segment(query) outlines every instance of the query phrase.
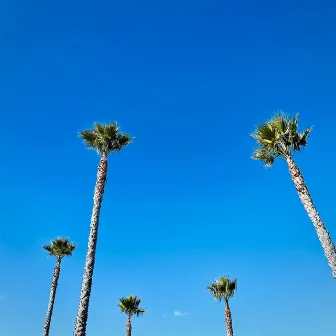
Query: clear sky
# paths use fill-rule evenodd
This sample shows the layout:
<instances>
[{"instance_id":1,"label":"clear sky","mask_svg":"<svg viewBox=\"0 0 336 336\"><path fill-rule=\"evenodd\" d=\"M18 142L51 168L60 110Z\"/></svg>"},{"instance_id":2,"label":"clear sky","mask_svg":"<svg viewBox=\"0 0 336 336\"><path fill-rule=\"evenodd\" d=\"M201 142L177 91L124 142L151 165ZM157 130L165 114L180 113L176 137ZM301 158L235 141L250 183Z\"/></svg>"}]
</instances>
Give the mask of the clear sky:
<instances>
[{"instance_id":1,"label":"clear sky","mask_svg":"<svg viewBox=\"0 0 336 336\"><path fill-rule=\"evenodd\" d=\"M41 247L58 236L68 236L79 245L72 258L64 259L56 300L51 335L71 335L74 328L85 257L98 155L85 149L77 135L78 131L91 126L94 121L107 122L115 120L136 138L123 152L111 157L102 213L87 336L124 335L126 318L117 311L118 297L130 294L141 296L148 314L134 321L134 336L224 335L223 305L214 302L204 288L223 273L238 279L238 290L231 302L235 335L259 336L335 336L335 284L313 228L298 198L284 162L279 162L269 171L250 159L254 144L249 135L256 124L269 118L277 108L290 113L300 112L300 126L314 126L309 147L296 157L317 206L332 236L336 239L334 130L336 105L336 20L336 5L331 1L193 1L85 1L0 0L0 101L2 152L0 171L1 232L0 237L0 334L4 336L34 336L42 334L54 262Z\"/></svg>"}]
</instances>

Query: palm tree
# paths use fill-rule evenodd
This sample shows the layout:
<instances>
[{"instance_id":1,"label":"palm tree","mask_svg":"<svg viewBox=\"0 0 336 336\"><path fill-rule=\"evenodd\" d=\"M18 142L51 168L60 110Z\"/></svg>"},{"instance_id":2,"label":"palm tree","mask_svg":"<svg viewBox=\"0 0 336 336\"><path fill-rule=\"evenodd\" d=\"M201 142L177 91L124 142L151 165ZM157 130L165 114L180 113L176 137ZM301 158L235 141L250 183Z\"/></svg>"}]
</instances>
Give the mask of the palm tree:
<instances>
[{"instance_id":1,"label":"palm tree","mask_svg":"<svg viewBox=\"0 0 336 336\"><path fill-rule=\"evenodd\" d=\"M50 327L53 310L57 287L60 274L61 264L62 259L66 256L71 256L73 251L75 250L76 246L75 244L70 242L68 238L57 238L48 245L44 245L43 248L48 252L50 256L56 257L56 264L54 270L51 287L49 300L46 318L45 322L43 335L48 336L49 334Z\"/></svg>"},{"instance_id":2,"label":"palm tree","mask_svg":"<svg viewBox=\"0 0 336 336\"><path fill-rule=\"evenodd\" d=\"M108 162L107 158L108 154L119 151L131 142L131 138L128 134L120 133L119 127L116 123L104 124L95 123L93 129L80 131L79 135L84 141L88 148L96 150L100 157L100 161L98 167L97 178L94 193L93 207L92 211L89 238L83 277L78 310L75 326L74 336L85 336L88 316L89 303L91 292L97 244L99 220L105 185L107 178Z\"/></svg>"},{"instance_id":3,"label":"palm tree","mask_svg":"<svg viewBox=\"0 0 336 336\"><path fill-rule=\"evenodd\" d=\"M334 277L336 280L336 249L326 228L314 204L301 172L297 166L293 158L293 154L299 151L307 145L307 139L312 129L311 127L302 132L298 132L298 115L292 118L286 117L283 113L279 113L270 120L258 126L252 136L257 141L258 147L255 151L252 158L262 161L266 167L271 167L276 158L282 158L287 162L292 180L293 181L299 197L305 209L315 228L317 234Z\"/></svg>"},{"instance_id":4,"label":"palm tree","mask_svg":"<svg viewBox=\"0 0 336 336\"><path fill-rule=\"evenodd\" d=\"M146 309L140 308L139 307L140 302L141 304L141 299L136 296L127 296L129 297L124 297L120 298L118 306L121 310L121 312L126 314L127 316L126 332L126 336L131 336L132 327L131 324L131 317L134 315L138 317L139 316L143 315L146 311Z\"/></svg>"},{"instance_id":5,"label":"palm tree","mask_svg":"<svg viewBox=\"0 0 336 336\"><path fill-rule=\"evenodd\" d=\"M237 288L237 280L232 280L227 276L222 276L219 280L215 280L215 282L210 284L207 288L210 292L214 299L220 302L220 301L225 300L225 312L226 332L226 336L233 336L232 317L230 308L229 303L229 299L234 295Z\"/></svg>"}]
</instances>

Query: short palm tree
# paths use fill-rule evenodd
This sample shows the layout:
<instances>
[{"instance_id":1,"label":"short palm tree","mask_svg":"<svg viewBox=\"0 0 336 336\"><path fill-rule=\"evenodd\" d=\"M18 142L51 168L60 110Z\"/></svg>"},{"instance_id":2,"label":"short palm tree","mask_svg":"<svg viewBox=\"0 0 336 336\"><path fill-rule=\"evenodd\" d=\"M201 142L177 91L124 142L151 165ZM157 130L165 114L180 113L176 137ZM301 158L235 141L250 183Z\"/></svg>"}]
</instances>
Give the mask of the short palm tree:
<instances>
[{"instance_id":1,"label":"short palm tree","mask_svg":"<svg viewBox=\"0 0 336 336\"><path fill-rule=\"evenodd\" d=\"M81 290L78 311L75 326L74 336L86 336L86 329L91 291L95 260L98 235L99 220L105 185L107 177L108 163L107 157L111 153L119 151L131 142L131 138L128 134L120 133L119 127L116 123L104 124L96 123L92 129L80 131L79 135L84 141L88 148L96 150L100 157L100 161L98 167L97 178L94 193L93 207L92 211L89 238Z\"/></svg>"},{"instance_id":2,"label":"short palm tree","mask_svg":"<svg viewBox=\"0 0 336 336\"><path fill-rule=\"evenodd\" d=\"M284 159L288 165L290 174L300 199L305 209L315 228L317 234L334 277L336 280L336 249L328 232L314 204L301 172L297 166L293 158L294 153L299 151L307 145L307 139L312 129L308 128L302 132L298 132L298 115L292 118L286 117L283 113L279 113L270 120L258 126L252 136L257 142L258 146L253 155L253 159L261 160L266 167L270 167L274 163L275 159L280 158Z\"/></svg>"},{"instance_id":3,"label":"short palm tree","mask_svg":"<svg viewBox=\"0 0 336 336\"><path fill-rule=\"evenodd\" d=\"M56 264L54 270L51 287L49 300L46 318L45 322L43 335L48 336L49 334L50 327L53 310L54 303L60 274L61 264L62 259L66 256L71 256L73 251L75 250L76 246L75 244L70 242L68 238L57 238L48 245L44 245L43 248L48 252L50 256L56 257Z\"/></svg>"},{"instance_id":4,"label":"short palm tree","mask_svg":"<svg viewBox=\"0 0 336 336\"><path fill-rule=\"evenodd\" d=\"M232 316L229 304L229 299L234 295L237 288L237 280L232 280L227 276L222 276L221 278L210 284L207 288L215 300L220 301L225 300L225 312L226 334L228 336L233 336Z\"/></svg>"},{"instance_id":5,"label":"short palm tree","mask_svg":"<svg viewBox=\"0 0 336 336\"><path fill-rule=\"evenodd\" d=\"M146 311L146 309L140 308L139 309L140 302L141 304L141 299L136 296L127 296L129 297L124 297L120 298L118 306L121 310L121 312L126 314L127 316L126 332L126 336L131 336L132 329L131 322L131 317L134 315L138 317L139 316L143 315Z\"/></svg>"}]
</instances>

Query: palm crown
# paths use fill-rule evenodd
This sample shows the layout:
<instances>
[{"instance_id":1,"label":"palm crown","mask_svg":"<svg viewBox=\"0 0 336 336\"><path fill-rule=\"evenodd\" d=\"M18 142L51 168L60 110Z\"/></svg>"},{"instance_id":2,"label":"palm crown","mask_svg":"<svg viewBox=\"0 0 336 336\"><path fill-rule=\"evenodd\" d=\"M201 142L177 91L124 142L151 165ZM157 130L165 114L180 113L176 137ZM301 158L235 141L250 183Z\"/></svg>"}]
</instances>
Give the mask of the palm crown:
<instances>
[{"instance_id":1,"label":"palm crown","mask_svg":"<svg viewBox=\"0 0 336 336\"><path fill-rule=\"evenodd\" d=\"M298 115L292 118L286 117L283 113L279 113L270 120L256 127L256 131L251 136L257 141L258 147L254 152L252 158L257 160L261 160L267 168L273 165L275 158L282 157L287 158L292 156L293 152L297 152L301 150L301 147L307 146L307 139L312 129L311 127L302 132L298 132Z\"/></svg>"},{"instance_id":2,"label":"palm crown","mask_svg":"<svg viewBox=\"0 0 336 336\"><path fill-rule=\"evenodd\" d=\"M120 129L116 122L106 124L95 123L93 129L84 130L79 133L79 136L83 139L86 144L88 148L96 150L100 154L104 154L106 155L112 152L120 151L123 147L127 145L131 142L131 138L128 134L124 133L120 133Z\"/></svg>"},{"instance_id":3,"label":"palm crown","mask_svg":"<svg viewBox=\"0 0 336 336\"><path fill-rule=\"evenodd\" d=\"M43 248L47 251L48 251L50 256L54 256L58 258L58 259L62 259L65 256L71 256L76 247L76 244L70 242L69 239L65 238L57 238L48 245L44 245Z\"/></svg>"},{"instance_id":4,"label":"palm crown","mask_svg":"<svg viewBox=\"0 0 336 336\"><path fill-rule=\"evenodd\" d=\"M121 310L121 312L126 314L129 315L134 315L139 316L146 312L146 309L140 308L139 307L140 302L141 304L141 299L136 296L130 296L120 298L120 302L119 302L118 306Z\"/></svg>"},{"instance_id":5,"label":"palm crown","mask_svg":"<svg viewBox=\"0 0 336 336\"><path fill-rule=\"evenodd\" d=\"M206 287L210 292L214 299L220 301L223 299L227 300L233 296L237 288L237 280L232 280L227 276L222 276L219 280L215 280L215 282Z\"/></svg>"}]
</instances>

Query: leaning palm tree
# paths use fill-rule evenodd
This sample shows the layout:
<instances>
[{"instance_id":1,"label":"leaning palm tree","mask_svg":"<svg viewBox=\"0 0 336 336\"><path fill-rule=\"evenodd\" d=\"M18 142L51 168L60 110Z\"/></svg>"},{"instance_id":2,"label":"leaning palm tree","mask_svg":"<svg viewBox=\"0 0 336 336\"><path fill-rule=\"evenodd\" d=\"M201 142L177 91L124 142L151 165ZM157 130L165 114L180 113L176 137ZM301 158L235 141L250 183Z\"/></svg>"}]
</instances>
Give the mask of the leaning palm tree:
<instances>
[{"instance_id":1,"label":"leaning palm tree","mask_svg":"<svg viewBox=\"0 0 336 336\"><path fill-rule=\"evenodd\" d=\"M297 166L293 158L293 154L299 151L307 145L307 139L312 129L311 127L301 132L298 131L298 115L292 118L286 117L283 113L279 113L270 120L258 126L252 136L257 142L258 146L253 155L253 159L261 160L266 167L271 167L276 158L282 158L287 162L292 180L293 181L299 197L305 209L315 228L317 234L334 277L336 280L336 249L326 228L314 204L301 172Z\"/></svg>"},{"instance_id":2,"label":"leaning palm tree","mask_svg":"<svg viewBox=\"0 0 336 336\"><path fill-rule=\"evenodd\" d=\"M119 127L116 123L102 124L96 123L92 129L80 131L79 135L84 141L89 149L95 149L100 156L100 161L98 167L97 178L94 193L93 207L92 211L89 238L83 277L78 310L75 326L74 336L86 336L86 329L91 291L95 260L98 235L98 231L100 212L104 191L105 185L107 178L108 162L107 158L108 154L119 151L131 142L131 138L128 134L120 133Z\"/></svg>"},{"instance_id":3,"label":"leaning palm tree","mask_svg":"<svg viewBox=\"0 0 336 336\"><path fill-rule=\"evenodd\" d=\"M230 280L230 278L226 276L222 276L219 280L215 280L215 282L210 284L207 288L212 296L213 296L215 300L220 301L225 300L225 312L226 332L226 336L233 336L232 317L230 308L229 304L229 300L235 293L237 286L237 280Z\"/></svg>"},{"instance_id":4,"label":"leaning palm tree","mask_svg":"<svg viewBox=\"0 0 336 336\"><path fill-rule=\"evenodd\" d=\"M60 274L61 264L62 259L66 256L71 256L73 251L75 250L76 246L75 244L70 242L68 238L57 238L48 245L44 245L43 248L48 252L50 256L56 257L56 264L54 270L51 287L49 300L46 318L45 322L43 335L48 336L49 334L50 327L54 304L58 282Z\"/></svg>"},{"instance_id":5,"label":"leaning palm tree","mask_svg":"<svg viewBox=\"0 0 336 336\"><path fill-rule=\"evenodd\" d=\"M121 310L121 312L126 314L127 316L126 332L126 336L131 336L132 327L131 324L131 317L134 315L138 317L139 316L143 315L146 311L146 309L140 308L139 307L140 302L141 304L141 299L136 296L127 296L129 297L124 297L120 298L118 306Z\"/></svg>"}]
</instances>

